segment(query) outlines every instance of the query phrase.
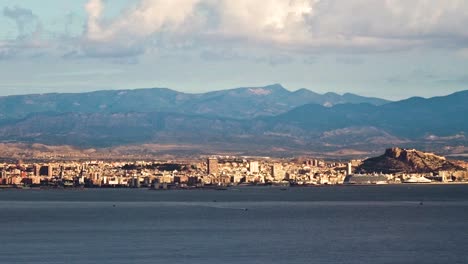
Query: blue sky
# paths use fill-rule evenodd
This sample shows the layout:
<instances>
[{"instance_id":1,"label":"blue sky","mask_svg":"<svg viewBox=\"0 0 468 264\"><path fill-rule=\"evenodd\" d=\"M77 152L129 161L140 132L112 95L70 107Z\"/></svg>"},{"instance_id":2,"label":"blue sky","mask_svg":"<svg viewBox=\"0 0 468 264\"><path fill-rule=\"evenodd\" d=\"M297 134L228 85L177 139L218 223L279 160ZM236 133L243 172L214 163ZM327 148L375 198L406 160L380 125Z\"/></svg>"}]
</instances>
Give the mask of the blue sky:
<instances>
[{"instance_id":1,"label":"blue sky","mask_svg":"<svg viewBox=\"0 0 468 264\"><path fill-rule=\"evenodd\" d=\"M78 92L105 89L120 89L150 87L166 87L185 92L201 92L238 87L257 86L279 83L291 90L305 88L322 93L331 91L339 93L351 92L363 95L399 99L417 95L427 97L447 94L468 88L468 31L464 28L468 23L468 1L462 0L437 1L433 0L347 0L107 0L0 0L0 95L55 92Z\"/></svg>"}]
</instances>

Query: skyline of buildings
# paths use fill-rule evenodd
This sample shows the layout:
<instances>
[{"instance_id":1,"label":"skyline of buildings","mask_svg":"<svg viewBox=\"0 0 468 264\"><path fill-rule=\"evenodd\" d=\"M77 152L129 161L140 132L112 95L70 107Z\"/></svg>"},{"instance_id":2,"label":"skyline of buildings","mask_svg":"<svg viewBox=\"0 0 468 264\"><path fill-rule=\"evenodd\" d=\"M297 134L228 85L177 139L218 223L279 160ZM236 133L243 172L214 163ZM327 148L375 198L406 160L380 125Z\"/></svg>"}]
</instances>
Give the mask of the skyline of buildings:
<instances>
[{"instance_id":1,"label":"skyline of buildings","mask_svg":"<svg viewBox=\"0 0 468 264\"><path fill-rule=\"evenodd\" d=\"M167 161L106 162L102 161L46 163L25 163L21 161L10 164L6 163L0 164L0 185L4 187L44 187L125 187L162 189L175 188L201 188L219 185L225 186L236 185L297 185L302 186L348 184L375 184L402 183L414 181L427 182L461 182L468 181L468 168L463 171L441 171L437 174L427 173L368 174L364 175L354 173L354 169L363 161L355 160L344 163L327 161L315 159L248 159L236 157L211 157L202 160L186 162L177 160Z\"/></svg>"}]
</instances>

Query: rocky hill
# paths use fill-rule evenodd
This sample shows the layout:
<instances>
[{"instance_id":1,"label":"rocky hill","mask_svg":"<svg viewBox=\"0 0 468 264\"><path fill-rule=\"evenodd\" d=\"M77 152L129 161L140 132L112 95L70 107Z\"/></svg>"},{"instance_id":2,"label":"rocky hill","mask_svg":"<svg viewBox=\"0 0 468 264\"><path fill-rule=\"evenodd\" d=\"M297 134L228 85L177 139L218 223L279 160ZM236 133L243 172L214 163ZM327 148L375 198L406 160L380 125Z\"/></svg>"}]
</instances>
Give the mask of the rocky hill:
<instances>
[{"instance_id":1,"label":"rocky hill","mask_svg":"<svg viewBox=\"0 0 468 264\"><path fill-rule=\"evenodd\" d=\"M401 172L406 173L425 173L443 171L463 170L462 168L455 164L449 161L444 157L439 156L432 153L428 153L412 149L390 148L386 150L384 155L377 157L366 159L357 169L358 172L363 173L397 173Z\"/></svg>"}]
</instances>

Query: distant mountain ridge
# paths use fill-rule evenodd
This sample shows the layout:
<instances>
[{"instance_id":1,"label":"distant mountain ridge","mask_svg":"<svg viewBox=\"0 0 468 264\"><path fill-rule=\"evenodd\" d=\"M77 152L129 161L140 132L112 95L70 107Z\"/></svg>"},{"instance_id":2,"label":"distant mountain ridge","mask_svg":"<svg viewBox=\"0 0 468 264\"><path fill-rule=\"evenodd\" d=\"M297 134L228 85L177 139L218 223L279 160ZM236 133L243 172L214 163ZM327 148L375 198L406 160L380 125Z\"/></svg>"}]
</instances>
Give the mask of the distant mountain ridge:
<instances>
[{"instance_id":1,"label":"distant mountain ridge","mask_svg":"<svg viewBox=\"0 0 468 264\"><path fill-rule=\"evenodd\" d=\"M379 106L367 104L340 104L329 108L314 104L309 104L298 107L290 111L271 118L269 117L264 119L293 123L304 130L317 131L338 129L348 127L355 127L370 126L380 128L390 133L401 137L414 138L428 136L432 134L440 136L448 136L460 133L468 132L468 123L466 117L468 113L468 90L454 93L446 96L435 97L427 99L421 98L412 98Z\"/></svg>"},{"instance_id":2,"label":"distant mountain ridge","mask_svg":"<svg viewBox=\"0 0 468 264\"><path fill-rule=\"evenodd\" d=\"M468 123L466 119L468 112L468 91L462 91L450 95L430 98L415 98L378 105L363 103L340 103L328 107L317 103L302 104L315 96L313 92L302 90L290 92L279 86L269 86L258 88L241 88L195 95L180 93L167 89L158 89L156 97L151 97L154 91L150 89L131 91L108 91L80 94L62 98L60 94L38 95L0 98L0 142L27 142L54 145L68 145L92 147L102 147L144 143L202 145L224 149L246 150L258 154L269 154L274 149L289 153L295 150L314 150L326 152L356 150L371 151L398 145L448 151L467 145ZM318 95L323 102L333 98L334 94ZM277 108L278 98L282 98L283 108ZM289 110L294 99L300 105ZM24 112L23 105L29 105L29 110ZM310 94L309 99L303 94Z\"/></svg>"},{"instance_id":3,"label":"distant mountain ridge","mask_svg":"<svg viewBox=\"0 0 468 264\"><path fill-rule=\"evenodd\" d=\"M82 93L60 93L24 95L0 97L0 119L16 119L23 118L33 113L45 113L49 112L62 113L104 113L127 112L165 112L195 114L202 114L243 119L261 116L271 116L286 112L299 106L311 103L329 106L346 103L367 103L375 105L381 105L389 102L387 100L350 94L339 95L334 93L318 94L303 88L293 92L286 89L279 84L262 87L253 87L239 88L196 94L184 93L165 88L154 88L130 90L110 90Z\"/></svg>"}]
</instances>

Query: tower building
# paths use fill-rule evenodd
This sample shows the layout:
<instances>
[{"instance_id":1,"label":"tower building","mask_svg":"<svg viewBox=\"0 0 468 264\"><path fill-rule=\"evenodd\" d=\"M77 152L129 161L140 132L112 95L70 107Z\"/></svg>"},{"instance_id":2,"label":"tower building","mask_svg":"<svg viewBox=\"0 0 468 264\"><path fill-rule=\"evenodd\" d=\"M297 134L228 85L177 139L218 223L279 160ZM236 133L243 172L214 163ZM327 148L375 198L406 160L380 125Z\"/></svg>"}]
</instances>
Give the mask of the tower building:
<instances>
[{"instance_id":1,"label":"tower building","mask_svg":"<svg viewBox=\"0 0 468 264\"><path fill-rule=\"evenodd\" d=\"M218 162L217 158L208 158L207 161L207 173L210 175L217 175L218 173Z\"/></svg>"},{"instance_id":2,"label":"tower building","mask_svg":"<svg viewBox=\"0 0 468 264\"><path fill-rule=\"evenodd\" d=\"M259 166L258 161L249 161L249 171L252 173L258 173L259 171Z\"/></svg>"},{"instance_id":3,"label":"tower building","mask_svg":"<svg viewBox=\"0 0 468 264\"><path fill-rule=\"evenodd\" d=\"M352 173L352 163L350 162L348 163L347 164L346 171L346 175L351 175Z\"/></svg>"}]
</instances>

